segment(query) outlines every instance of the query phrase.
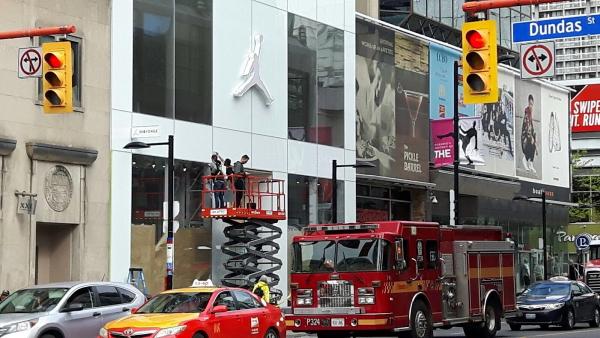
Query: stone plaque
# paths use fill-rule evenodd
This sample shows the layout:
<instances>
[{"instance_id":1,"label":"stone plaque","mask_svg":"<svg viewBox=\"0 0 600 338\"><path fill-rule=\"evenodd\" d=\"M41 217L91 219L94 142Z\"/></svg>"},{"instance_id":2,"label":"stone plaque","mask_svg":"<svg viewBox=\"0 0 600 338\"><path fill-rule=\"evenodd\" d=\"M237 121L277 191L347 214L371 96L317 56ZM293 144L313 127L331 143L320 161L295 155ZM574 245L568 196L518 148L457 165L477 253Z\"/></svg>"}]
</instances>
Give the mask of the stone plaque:
<instances>
[{"instance_id":1,"label":"stone plaque","mask_svg":"<svg viewBox=\"0 0 600 338\"><path fill-rule=\"evenodd\" d=\"M56 165L47 172L44 183L44 193L47 203L51 209L57 212L62 212L67 209L71 201L73 190L73 182L68 169L60 165Z\"/></svg>"}]
</instances>

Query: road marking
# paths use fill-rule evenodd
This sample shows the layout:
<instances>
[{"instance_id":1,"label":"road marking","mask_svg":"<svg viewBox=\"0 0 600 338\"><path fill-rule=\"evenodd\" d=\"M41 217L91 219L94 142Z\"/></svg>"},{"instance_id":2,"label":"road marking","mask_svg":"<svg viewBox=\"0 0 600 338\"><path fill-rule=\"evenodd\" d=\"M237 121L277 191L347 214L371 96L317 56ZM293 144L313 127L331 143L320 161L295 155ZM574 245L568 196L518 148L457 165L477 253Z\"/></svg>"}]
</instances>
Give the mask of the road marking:
<instances>
[{"instance_id":1,"label":"road marking","mask_svg":"<svg viewBox=\"0 0 600 338\"><path fill-rule=\"evenodd\" d=\"M537 335L527 336L517 337L520 338L525 338L544 337L558 336L567 335L571 335L575 332L585 332L594 331L598 329L591 329L587 328L589 329L582 329L572 330L564 332L550 333Z\"/></svg>"}]
</instances>

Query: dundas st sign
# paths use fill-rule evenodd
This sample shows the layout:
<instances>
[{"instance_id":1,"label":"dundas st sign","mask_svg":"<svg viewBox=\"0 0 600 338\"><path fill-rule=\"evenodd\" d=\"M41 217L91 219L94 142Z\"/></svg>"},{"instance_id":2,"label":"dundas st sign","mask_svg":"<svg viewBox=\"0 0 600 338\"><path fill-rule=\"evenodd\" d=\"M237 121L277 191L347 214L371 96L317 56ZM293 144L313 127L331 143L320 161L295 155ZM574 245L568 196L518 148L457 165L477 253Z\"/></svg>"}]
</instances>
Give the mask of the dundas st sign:
<instances>
[{"instance_id":1,"label":"dundas st sign","mask_svg":"<svg viewBox=\"0 0 600 338\"><path fill-rule=\"evenodd\" d=\"M571 129L573 133L582 132L593 132L600 131L600 84L593 84L586 86L576 95L571 99L571 110L570 119Z\"/></svg>"}]
</instances>

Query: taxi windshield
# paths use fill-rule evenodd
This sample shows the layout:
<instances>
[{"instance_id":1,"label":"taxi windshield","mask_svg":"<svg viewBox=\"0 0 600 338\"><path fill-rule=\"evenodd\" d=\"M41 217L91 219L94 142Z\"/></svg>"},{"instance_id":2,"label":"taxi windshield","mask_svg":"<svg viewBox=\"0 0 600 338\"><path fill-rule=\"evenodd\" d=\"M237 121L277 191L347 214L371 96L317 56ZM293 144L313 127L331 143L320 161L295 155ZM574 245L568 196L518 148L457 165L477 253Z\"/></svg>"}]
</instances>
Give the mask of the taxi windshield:
<instances>
[{"instance_id":1,"label":"taxi windshield","mask_svg":"<svg viewBox=\"0 0 600 338\"><path fill-rule=\"evenodd\" d=\"M207 306L212 293L208 292L182 292L180 293L165 293L157 296L149 301L139 309L136 313L199 313L205 310Z\"/></svg>"}]
</instances>

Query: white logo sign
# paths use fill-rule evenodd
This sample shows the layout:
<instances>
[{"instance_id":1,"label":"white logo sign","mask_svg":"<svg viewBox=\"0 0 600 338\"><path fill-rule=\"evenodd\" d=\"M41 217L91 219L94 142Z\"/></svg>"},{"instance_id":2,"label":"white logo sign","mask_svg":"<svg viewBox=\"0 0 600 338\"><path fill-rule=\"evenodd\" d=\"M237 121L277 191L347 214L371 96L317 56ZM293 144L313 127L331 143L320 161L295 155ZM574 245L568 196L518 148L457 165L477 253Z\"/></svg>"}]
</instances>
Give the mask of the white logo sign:
<instances>
[{"instance_id":1,"label":"white logo sign","mask_svg":"<svg viewBox=\"0 0 600 338\"><path fill-rule=\"evenodd\" d=\"M233 94L236 97L241 97L253 87L256 87L263 95L265 99L265 105L269 106L274 100L260 76L260 55L263 39L263 35L259 34L254 37L255 42L252 50L247 57L242 74L245 79L242 83L235 88Z\"/></svg>"},{"instance_id":2,"label":"white logo sign","mask_svg":"<svg viewBox=\"0 0 600 338\"><path fill-rule=\"evenodd\" d=\"M18 78L40 77L42 76L41 47L30 47L28 48L20 48L19 51L18 58L19 62L18 67Z\"/></svg>"}]
</instances>

